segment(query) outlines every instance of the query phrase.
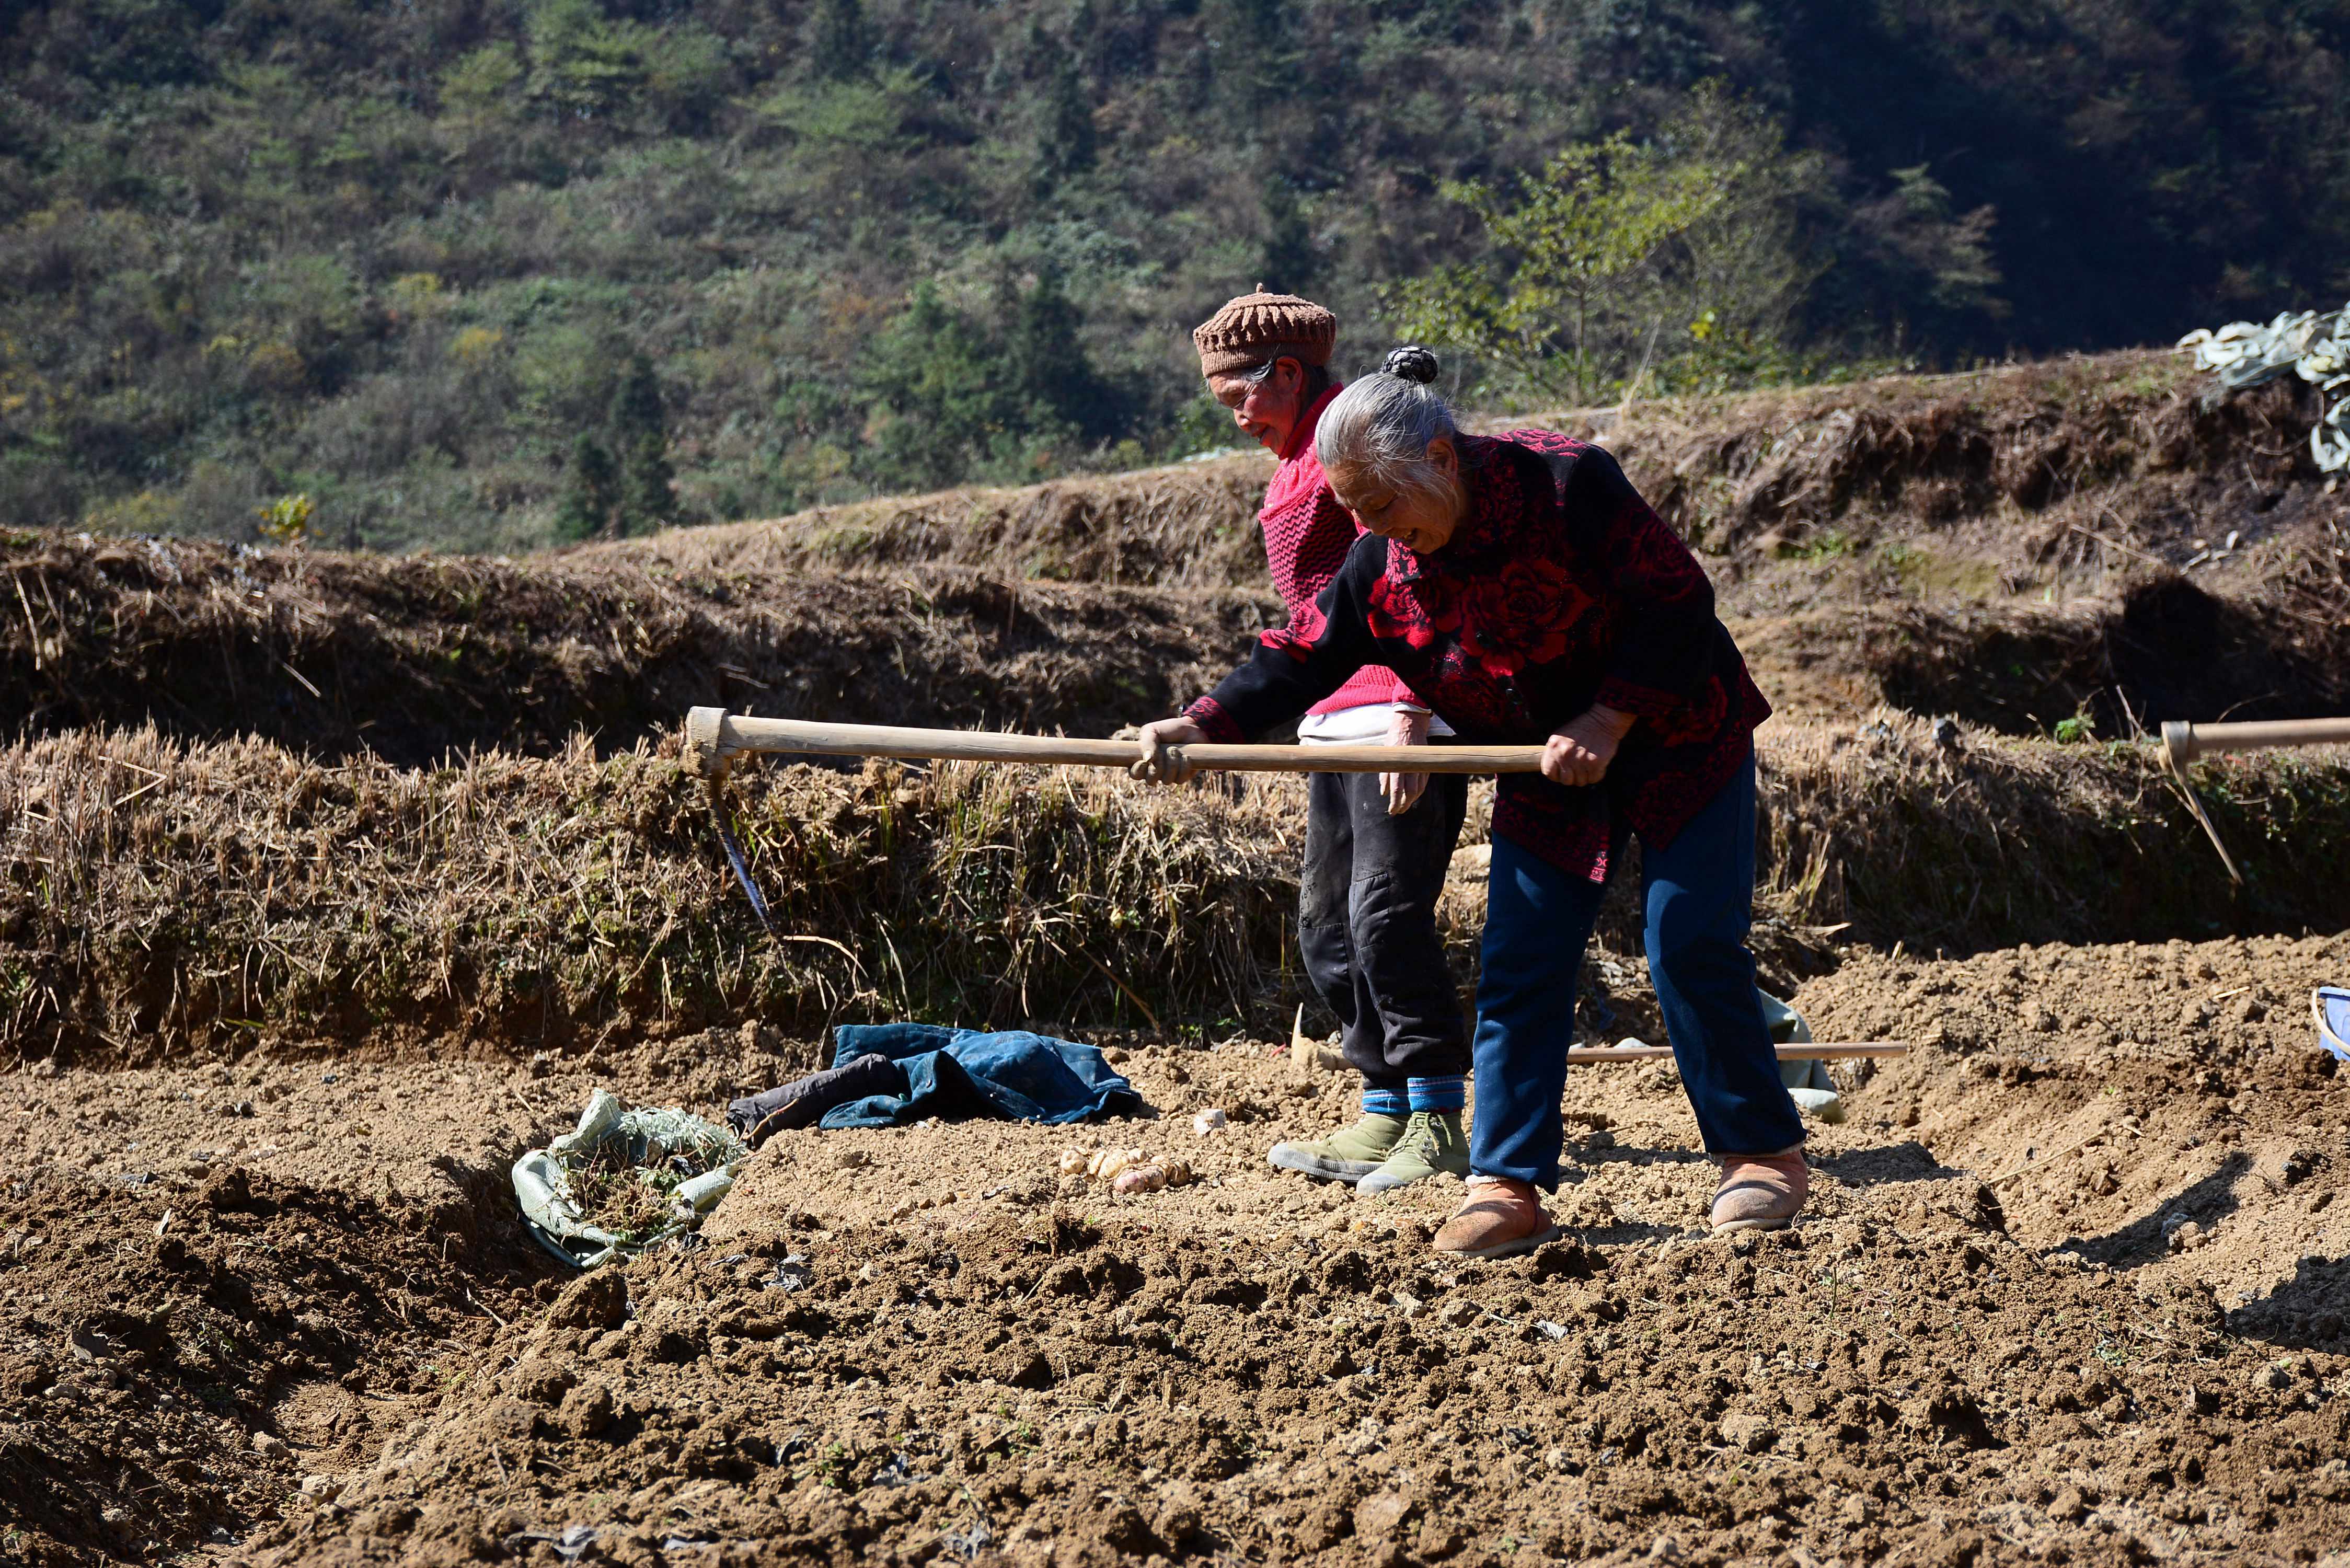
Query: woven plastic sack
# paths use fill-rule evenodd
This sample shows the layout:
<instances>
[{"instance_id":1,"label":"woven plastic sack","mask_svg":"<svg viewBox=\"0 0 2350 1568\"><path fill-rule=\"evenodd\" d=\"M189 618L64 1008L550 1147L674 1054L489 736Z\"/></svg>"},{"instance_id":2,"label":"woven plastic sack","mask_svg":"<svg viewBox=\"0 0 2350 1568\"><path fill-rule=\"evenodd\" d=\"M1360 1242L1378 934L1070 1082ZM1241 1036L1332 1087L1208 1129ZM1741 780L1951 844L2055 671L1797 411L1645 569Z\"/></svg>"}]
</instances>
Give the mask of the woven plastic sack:
<instances>
[{"instance_id":1,"label":"woven plastic sack","mask_svg":"<svg viewBox=\"0 0 2350 1568\"><path fill-rule=\"evenodd\" d=\"M2350 1062L2350 990L2334 987L2320 987L2313 994L2313 1007L2320 1045L2339 1059Z\"/></svg>"},{"instance_id":2,"label":"woven plastic sack","mask_svg":"<svg viewBox=\"0 0 2350 1568\"><path fill-rule=\"evenodd\" d=\"M1831 1126L1844 1121L1848 1114L1823 1060L1799 1057L1780 1062L1782 1081L1802 1112ZM1758 991L1765 1019L1775 1045L1810 1044L1814 1038L1806 1021L1788 1003Z\"/></svg>"},{"instance_id":3,"label":"woven plastic sack","mask_svg":"<svg viewBox=\"0 0 2350 1568\"><path fill-rule=\"evenodd\" d=\"M573 1131L524 1155L513 1167L512 1181L527 1226L541 1246L577 1267L588 1268L642 1251L690 1229L731 1189L734 1170L751 1151L731 1130L674 1107L632 1107L609 1091L598 1090ZM632 1179L664 1197L665 1219L642 1230L611 1231L592 1222L581 1201L578 1176L600 1152L609 1149L630 1168Z\"/></svg>"}]
</instances>

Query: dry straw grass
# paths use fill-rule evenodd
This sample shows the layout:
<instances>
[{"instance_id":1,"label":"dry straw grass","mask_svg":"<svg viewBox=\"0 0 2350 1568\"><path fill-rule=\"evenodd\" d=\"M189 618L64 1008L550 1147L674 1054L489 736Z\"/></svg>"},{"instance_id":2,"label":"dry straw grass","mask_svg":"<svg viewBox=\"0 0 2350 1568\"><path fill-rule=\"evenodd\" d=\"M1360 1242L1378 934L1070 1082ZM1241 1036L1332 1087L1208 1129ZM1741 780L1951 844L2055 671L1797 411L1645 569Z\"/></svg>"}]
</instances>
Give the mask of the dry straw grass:
<instances>
[{"instance_id":1,"label":"dry straw grass","mask_svg":"<svg viewBox=\"0 0 2350 1568\"><path fill-rule=\"evenodd\" d=\"M733 789L741 826L783 936L762 935L723 866L702 790L664 746L600 759L582 742L555 759L485 753L414 773L368 761L322 767L261 741L186 743L148 731L72 734L0 749L0 1038L12 1054L130 1058L261 1041L365 1043L385 1050L578 1048L605 1037L672 1034L757 1014L801 1034L831 1021L910 1015L965 1023L1279 1028L1297 993L1290 950L1303 793L1295 779L1248 779L1198 792L1155 792L1094 772L876 766L854 775L795 765L747 773ZM1764 747L1764 903L1781 937L1851 919L1856 937L1957 947L2337 925L2350 864L2350 773L2342 760L2271 755L2205 768L2206 795L2256 887L2236 902L2208 848L2140 752L2004 742L1973 733L1955 757L1938 752L1918 723L1888 713L1873 731L1774 728ZM1447 901L1464 945L1478 912L1472 897Z\"/></svg>"},{"instance_id":2,"label":"dry straw grass","mask_svg":"<svg viewBox=\"0 0 2350 1568\"><path fill-rule=\"evenodd\" d=\"M2080 942L2204 938L2241 929L2339 929L2350 885L2350 753L2337 748L2216 758L2194 769L2195 784L2251 881L2239 896L2149 745L2017 742L1969 731L1952 751L1936 746L1926 722L1887 708L1863 725L1774 727L1762 751L1764 885L1794 919L1819 924L1847 919L1873 940L1963 949L2046 941Z\"/></svg>"},{"instance_id":3,"label":"dry straw grass","mask_svg":"<svg viewBox=\"0 0 2350 1568\"><path fill-rule=\"evenodd\" d=\"M969 566L1030 578L1163 587L1260 587L1265 572L1255 521L1273 464L1265 454L1250 453L1097 478L1062 480L1018 488L969 488L819 508L786 518L678 530L647 540L589 547L585 557L699 573L788 574L814 567L889 567L915 564Z\"/></svg>"},{"instance_id":4,"label":"dry straw grass","mask_svg":"<svg viewBox=\"0 0 2350 1568\"><path fill-rule=\"evenodd\" d=\"M259 735L325 758L369 752L413 766L479 747L554 753L583 728L613 749L659 732L697 702L804 718L1101 733L1164 714L1214 682L1280 606L1272 594L1006 583L962 569L909 568L885 575L712 573L695 575L577 555L521 563L480 558L366 556L294 549L243 550L211 543L1 533L0 634L0 708L34 732L154 722L182 736Z\"/></svg>"},{"instance_id":5,"label":"dry straw grass","mask_svg":"<svg viewBox=\"0 0 2350 1568\"><path fill-rule=\"evenodd\" d=\"M1647 498L1688 537L1715 553L1792 544L1813 529L1835 524L1849 537L1879 532L1946 531L1966 519L2023 515L2036 552L2096 550L2072 524L2144 543L2197 527L2212 483L2320 495L2321 478L2306 459L2304 389L2283 383L2207 409L2204 380L2178 355L2135 351L1934 377L1893 377L1840 386L1641 401L1623 408L1562 411L1483 420L1487 431L1538 425L1600 441L1617 454ZM969 489L862 503L596 547L591 557L699 573L887 567L915 562L963 565L1004 576L1139 585L1259 587L1264 568L1254 525L1269 460L1253 455L1017 489Z\"/></svg>"},{"instance_id":6,"label":"dry straw grass","mask_svg":"<svg viewBox=\"0 0 2350 1568\"><path fill-rule=\"evenodd\" d=\"M8 877L0 925L0 1025L20 1055L58 1042L118 1054L260 1035L417 1042L453 1033L511 1047L691 1028L754 1012L806 1030L833 1016L1042 1017L1140 1023L1139 997L1194 1019L1232 1017L1278 980L1294 886L1291 804L1252 785L1227 795L1169 796L1087 775L877 766L858 776L793 766L745 773L732 789L741 829L784 936L762 935L723 867L703 790L665 746L599 759L583 741L552 760L481 753L434 770L405 771L370 761L320 767L262 742L190 744L148 732L72 734L0 751L0 819Z\"/></svg>"}]
</instances>

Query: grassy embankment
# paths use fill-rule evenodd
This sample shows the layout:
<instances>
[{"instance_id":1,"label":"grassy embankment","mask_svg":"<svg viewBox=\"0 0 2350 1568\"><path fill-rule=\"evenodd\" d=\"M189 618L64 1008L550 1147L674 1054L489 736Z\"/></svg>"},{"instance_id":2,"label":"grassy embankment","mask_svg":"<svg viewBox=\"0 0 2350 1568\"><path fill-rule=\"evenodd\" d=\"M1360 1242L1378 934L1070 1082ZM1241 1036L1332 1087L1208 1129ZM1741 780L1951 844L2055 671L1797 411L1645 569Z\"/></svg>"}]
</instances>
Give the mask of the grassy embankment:
<instances>
[{"instance_id":1,"label":"grassy embankment","mask_svg":"<svg viewBox=\"0 0 2350 1568\"><path fill-rule=\"evenodd\" d=\"M148 731L54 737L1 751L0 1037L11 1055L124 1056L329 1039L404 1052L454 1034L490 1049L586 1048L601 1037L698 1030L755 1012L796 1031L874 1016L1114 1024L1276 1028L1297 991L1289 954L1300 803L1290 780L1172 794L1078 773L876 766L857 776L801 767L746 771L731 791L753 862L785 936L764 939L726 872L702 788L664 747L598 759L584 743L551 759L485 752L435 770L400 770L369 759L321 766L260 741L187 744ZM2334 923L2350 863L2350 773L2335 759L2275 756L2206 765L2201 784L2253 886L2241 900L2143 748L2062 746L1970 732L1955 754L1936 748L1918 722L1890 715L1879 730L1792 726L1771 733L1763 751L1763 907L1786 937L1850 919L1856 937L1961 949L2023 941L2149 940ZM1474 897L1448 901L1456 926L1474 919Z\"/></svg>"}]
</instances>

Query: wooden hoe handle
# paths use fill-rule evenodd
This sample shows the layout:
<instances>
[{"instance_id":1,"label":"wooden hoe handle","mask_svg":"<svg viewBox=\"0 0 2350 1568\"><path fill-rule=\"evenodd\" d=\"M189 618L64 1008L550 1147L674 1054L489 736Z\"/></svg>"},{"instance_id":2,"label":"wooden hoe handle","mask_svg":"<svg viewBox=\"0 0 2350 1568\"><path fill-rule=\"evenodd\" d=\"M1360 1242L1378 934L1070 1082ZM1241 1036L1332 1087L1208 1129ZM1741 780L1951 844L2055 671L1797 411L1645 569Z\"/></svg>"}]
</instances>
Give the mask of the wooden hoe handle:
<instances>
[{"instance_id":1,"label":"wooden hoe handle","mask_svg":"<svg viewBox=\"0 0 2350 1568\"><path fill-rule=\"evenodd\" d=\"M1141 756L1137 742L817 722L733 716L719 707L691 708L686 723L689 744L700 773L712 777L737 753L778 752L807 754L1116 767L1128 768ZM1495 774L1539 771L1544 748L1537 745L1485 746L1243 745L1211 743L1167 748L1170 756L1211 770L1296 773Z\"/></svg>"},{"instance_id":2,"label":"wooden hoe handle","mask_svg":"<svg viewBox=\"0 0 2350 1568\"><path fill-rule=\"evenodd\" d=\"M2303 720L2213 723L2167 722L2161 727L2162 742L2172 767L2181 769L2205 753L2350 742L2350 717Z\"/></svg>"}]
</instances>

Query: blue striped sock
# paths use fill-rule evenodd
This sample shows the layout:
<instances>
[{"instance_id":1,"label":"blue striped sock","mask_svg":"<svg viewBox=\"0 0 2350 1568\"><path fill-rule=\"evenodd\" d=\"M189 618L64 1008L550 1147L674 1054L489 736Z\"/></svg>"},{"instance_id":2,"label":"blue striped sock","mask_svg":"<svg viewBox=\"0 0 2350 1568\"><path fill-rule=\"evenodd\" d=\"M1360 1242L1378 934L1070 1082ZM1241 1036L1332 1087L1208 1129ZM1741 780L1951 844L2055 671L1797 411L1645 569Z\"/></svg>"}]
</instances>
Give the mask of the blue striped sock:
<instances>
[{"instance_id":1,"label":"blue striped sock","mask_svg":"<svg viewBox=\"0 0 2350 1568\"><path fill-rule=\"evenodd\" d=\"M1466 1080L1464 1075L1435 1077L1412 1077L1408 1079L1408 1101L1411 1112L1458 1113L1465 1107Z\"/></svg>"},{"instance_id":2,"label":"blue striped sock","mask_svg":"<svg viewBox=\"0 0 2350 1568\"><path fill-rule=\"evenodd\" d=\"M1393 1089L1367 1086L1364 1091L1362 1103L1365 1113L1398 1117L1407 1116L1412 1107L1406 1093Z\"/></svg>"}]
</instances>

